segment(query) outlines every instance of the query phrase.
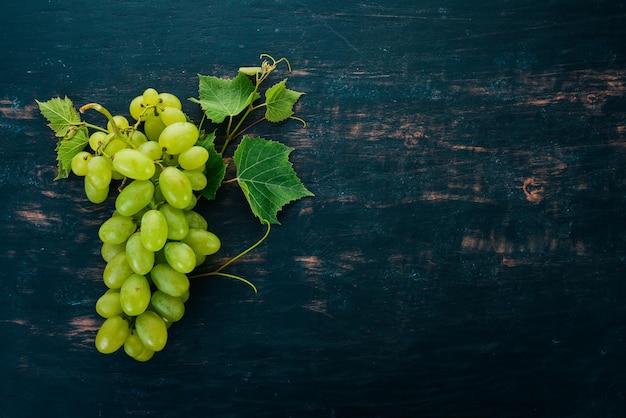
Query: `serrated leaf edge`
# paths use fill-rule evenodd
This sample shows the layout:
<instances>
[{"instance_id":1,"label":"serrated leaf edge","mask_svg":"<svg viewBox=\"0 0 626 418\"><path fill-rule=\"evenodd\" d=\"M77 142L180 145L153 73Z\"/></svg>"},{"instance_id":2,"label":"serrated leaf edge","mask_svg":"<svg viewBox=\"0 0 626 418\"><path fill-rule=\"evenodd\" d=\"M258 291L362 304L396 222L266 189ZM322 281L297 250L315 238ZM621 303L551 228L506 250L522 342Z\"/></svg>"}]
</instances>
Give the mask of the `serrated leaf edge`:
<instances>
[{"instance_id":1,"label":"serrated leaf edge","mask_svg":"<svg viewBox=\"0 0 626 418\"><path fill-rule=\"evenodd\" d=\"M237 181L245 196L254 215L259 218L262 223L267 222L271 224L280 224L277 218L277 214L287 205L304 197L311 196L315 196L304 185L293 168L293 163L289 160L289 156L294 149L281 143L281 142L258 137L252 137L244 136L242 142L243 144L245 139L254 140L258 139L269 142L281 145L282 149L280 153L273 154L272 156L256 162L251 166L246 168L243 172L239 172L239 167L237 167L238 172ZM253 198L248 184L254 184L255 180L249 180L241 179L241 174L250 168L257 164L273 158L276 158L288 163L291 172L289 175L297 178L297 183L292 187L287 188L283 187L282 189L294 190L296 197L288 199L280 204L261 192L261 193L268 201L273 202L273 208L262 210L269 215L266 219L261 212L259 214L255 207L264 208L255 198L256 207L251 201Z\"/></svg>"}]
</instances>

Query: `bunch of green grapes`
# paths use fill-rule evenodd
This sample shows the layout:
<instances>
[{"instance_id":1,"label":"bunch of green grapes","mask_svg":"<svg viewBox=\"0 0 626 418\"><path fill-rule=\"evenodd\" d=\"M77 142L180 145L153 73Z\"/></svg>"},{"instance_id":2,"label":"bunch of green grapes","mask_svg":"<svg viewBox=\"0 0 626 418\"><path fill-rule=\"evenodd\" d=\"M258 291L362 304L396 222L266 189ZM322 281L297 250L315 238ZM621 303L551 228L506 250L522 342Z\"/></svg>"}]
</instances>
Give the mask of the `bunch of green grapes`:
<instances>
[{"instance_id":1,"label":"bunch of green grapes","mask_svg":"<svg viewBox=\"0 0 626 418\"><path fill-rule=\"evenodd\" d=\"M90 136L89 144L93 152L83 151L72 160L72 172L85 178L85 193L90 201L97 203L106 200L112 180L121 180L120 191L115 200L115 212L99 227L99 237L102 241L101 254L106 263L102 279L108 289L96 302L96 311L105 320L98 331L95 340L96 348L103 353L113 353L122 347L129 356L139 361L146 361L165 347L169 327L183 317L189 293L189 274L209 256L217 252L221 245L219 238L208 230L208 223L199 213L193 210L196 203L194 192L205 188L207 181L204 171L209 155L205 148L196 144L199 134L198 128L187 120L177 96L148 89L130 103L130 114L137 122L131 126L126 118L118 115L113 117L106 131L97 131Z\"/></svg>"}]
</instances>

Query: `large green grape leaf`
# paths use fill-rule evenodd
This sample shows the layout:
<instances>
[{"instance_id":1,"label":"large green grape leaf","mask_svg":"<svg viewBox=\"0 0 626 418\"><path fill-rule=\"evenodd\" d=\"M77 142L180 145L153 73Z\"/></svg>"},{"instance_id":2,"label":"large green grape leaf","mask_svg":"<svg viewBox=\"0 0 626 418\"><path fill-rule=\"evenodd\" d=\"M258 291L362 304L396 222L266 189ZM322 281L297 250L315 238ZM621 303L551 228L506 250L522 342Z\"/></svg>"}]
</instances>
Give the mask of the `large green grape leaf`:
<instances>
[{"instance_id":1,"label":"large green grape leaf","mask_svg":"<svg viewBox=\"0 0 626 418\"><path fill-rule=\"evenodd\" d=\"M244 136L234 154L233 158L237 168L237 176L238 182L254 214L263 222L268 222L272 224L280 224L277 218L277 213L285 204L306 196L314 196L311 192L305 188L301 181L297 176L288 157L293 149L278 142L258 137L252 137Z\"/></svg>"},{"instance_id":2,"label":"large green grape leaf","mask_svg":"<svg viewBox=\"0 0 626 418\"><path fill-rule=\"evenodd\" d=\"M66 96L63 100L59 97L51 99L45 102L36 101L42 114L49 122L48 126L54 131L57 137L65 137L68 133L71 127L81 123L80 115L74 106L71 100Z\"/></svg>"},{"instance_id":3,"label":"large green grape leaf","mask_svg":"<svg viewBox=\"0 0 626 418\"><path fill-rule=\"evenodd\" d=\"M53 180L57 180L68 177L71 171L71 162L73 157L84 149L88 142L88 131L86 127L81 127L79 128L75 128L69 131L67 137L58 141L56 149L57 154L58 172L57 177Z\"/></svg>"},{"instance_id":4,"label":"large green grape leaf","mask_svg":"<svg viewBox=\"0 0 626 418\"><path fill-rule=\"evenodd\" d=\"M216 151L214 144L215 136L215 132L211 132L195 144L204 147L209 153L209 158L206 164L204 173L207 178L207 185L201 192L202 196L209 200L215 199L217 190L219 189L225 175L227 165L224 161L222 155Z\"/></svg>"},{"instance_id":5,"label":"large green grape leaf","mask_svg":"<svg viewBox=\"0 0 626 418\"><path fill-rule=\"evenodd\" d=\"M290 117L293 113L293 107L303 93L292 90L286 88L286 84L287 78L267 90L265 94L266 96L266 107L267 109L265 115L266 119L271 122L280 122Z\"/></svg>"},{"instance_id":6,"label":"large green grape leaf","mask_svg":"<svg viewBox=\"0 0 626 418\"><path fill-rule=\"evenodd\" d=\"M260 97L250 79L241 72L233 79L228 79L199 75L199 100L193 100L200 104L207 117L214 123L220 123L224 121L226 117L235 116L242 112L246 107Z\"/></svg>"}]
</instances>

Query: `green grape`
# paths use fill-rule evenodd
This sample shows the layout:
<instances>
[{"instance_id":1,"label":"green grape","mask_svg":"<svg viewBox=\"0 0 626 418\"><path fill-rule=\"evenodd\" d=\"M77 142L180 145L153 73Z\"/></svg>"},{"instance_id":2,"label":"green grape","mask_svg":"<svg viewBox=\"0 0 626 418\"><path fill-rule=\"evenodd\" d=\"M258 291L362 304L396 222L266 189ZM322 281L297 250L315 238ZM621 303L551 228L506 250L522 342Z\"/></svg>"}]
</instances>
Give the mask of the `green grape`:
<instances>
[{"instance_id":1,"label":"green grape","mask_svg":"<svg viewBox=\"0 0 626 418\"><path fill-rule=\"evenodd\" d=\"M166 325L162 318L156 313L152 311L146 311L136 317L135 324L135 329L137 334L143 343L145 347L155 352L160 351L165 347L168 335Z\"/></svg>"},{"instance_id":2,"label":"green grape","mask_svg":"<svg viewBox=\"0 0 626 418\"><path fill-rule=\"evenodd\" d=\"M134 272L139 275L145 275L150 272L154 264L154 252L146 249L142 243L141 232L136 232L128 238L125 251L128 263Z\"/></svg>"},{"instance_id":3,"label":"green grape","mask_svg":"<svg viewBox=\"0 0 626 418\"><path fill-rule=\"evenodd\" d=\"M187 207L192 201L193 195L190 181L178 168L169 166L165 168L159 175L159 185L165 199L170 205L176 208L183 209Z\"/></svg>"},{"instance_id":4,"label":"green grape","mask_svg":"<svg viewBox=\"0 0 626 418\"><path fill-rule=\"evenodd\" d=\"M146 143L148 140L145 134L142 132L138 130L133 130L130 136L129 140L133 146L138 147L144 143Z\"/></svg>"},{"instance_id":5,"label":"green grape","mask_svg":"<svg viewBox=\"0 0 626 418\"><path fill-rule=\"evenodd\" d=\"M158 141L160 135L165 128L165 126L160 118L160 117L154 115L150 115L145 118L144 124L144 132L148 139L152 141Z\"/></svg>"},{"instance_id":6,"label":"green grape","mask_svg":"<svg viewBox=\"0 0 626 418\"><path fill-rule=\"evenodd\" d=\"M115 124L119 130L123 130L129 127L129 122L126 117L125 117L121 115L116 115L112 117L115 123ZM113 132L113 127L111 121L107 122L107 129L109 132Z\"/></svg>"},{"instance_id":7,"label":"green grape","mask_svg":"<svg viewBox=\"0 0 626 418\"><path fill-rule=\"evenodd\" d=\"M119 244L127 240L136 229L136 225L131 217L119 215L120 216L114 216L106 220L100 227L98 233L100 240L105 243L115 244Z\"/></svg>"},{"instance_id":8,"label":"green grape","mask_svg":"<svg viewBox=\"0 0 626 418\"><path fill-rule=\"evenodd\" d=\"M130 103L129 107L129 111L132 117L137 121L141 120L145 120L146 114L144 113L142 114L145 108L143 101L143 95L135 97Z\"/></svg>"},{"instance_id":9,"label":"green grape","mask_svg":"<svg viewBox=\"0 0 626 418\"><path fill-rule=\"evenodd\" d=\"M192 194L192 198L190 202L184 209L185 210L190 210L194 209L197 203L197 199L195 195Z\"/></svg>"},{"instance_id":10,"label":"green grape","mask_svg":"<svg viewBox=\"0 0 626 418\"><path fill-rule=\"evenodd\" d=\"M104 261L108 262L118 253L125 250L126 246L126 242L124 242L117 244L103 243L101 247L101 255Z\"/></svg>"},{"instance_id":11,"label":"green grape","mask_svg":"<svg viewBox=\"0 0 626 418\"><path fill-rule=\"evenodd\" d=\"M162 154L162 150L158 143L154 141L148 141L138 146L137 150L148 156L151 160L156 161L161 159Z\"/></svg>"},{"instance_id":12,"label":"green grape","mask_svg":"<svg viewBox=\"0 0 626 418\"><path fill-rule=\"evenodd\" d=\"M200 169L208 160L209 156L209 152L202 146L195 145L187 150L179 154L178 162L183 169L188 170L193 170Z\"/></svg>"},{"instance_id":13,"label":"green grape","mask_svg":"<svg viewBox=\"0 0 626 418\"><path fill-rule=\"evenodd\" d=\"M119 291L110 289L105 293L97 300L96 305L96 311L101 317L105 318L109 318L114 316L121 315L123 311L120 301L120 295Z\"/></svg>"},{"instance_id":14,"label":"green grape","mask_svg":"<svg viewBox=\"0 0 626 418\"><path fill-rule=\"evenodd\" d=\"M127 260L125 250L115 255L106 265L103 274L103 280L106 286L111 289L120 289L126 279L134 273Z\"/></svg>"},{"instance_id":15,"label":"green grape","mask_svg":"<svg viewBox=\"0 0 626 418\"><path fill-rule=\"evenodd\" d=\"M129 316L137 316L144 312L150 303L151 293L149 282L143 275L133 274L125 280L120 289L119 298L121 306L125 314Z\"/></svg>"},{"instance_id":16,"label":"green grape","mask_svg":"<svg viewBox=\"0 0 626 418\"><path fill-rule=\"evenodd\" d=\"M150 251L155 252L163 248L167 240L168 234L168 225L165 216L158 210L149 210L141 217L141 224L140 235L143 246Z\"/></svg>"},{"instance_id":17,"label":"green grape","mask_svg":"<svg viewBox=\"0 0 626 418\"><path fill-rule=\"evenodd\" d=\"M170 154L178 154L185 151L193 146L198 139L199 133L198 128L193 123L187 122L176 122L164 128L160 135L158 141L164 151Z\"/></svg>"},{"instance_id":18,"label":"green grape","mask_svg":"<svg viewBox=\"0 0 626 418\"><path fill-rule=\"evenodd\" d=\"M206 255L200 255L196 254L196 267L201 266L199 265L203 264L207 257Z\"/></svg>"},{"instance_id":19,"label":"green grape","mask_svg":"<svg viewBox=\"0 0 626 418\"><path fill-rule=\"evenodd\" d=\"M207 179L205 175L201 171L191 170L184 170L183 173L187 176L190 181L191 186L193 191L199 191L204 189L207 185Z\"/></svg>"},{"instance_id":20,"label":"green grape","mask_svg":"<svg viewBox=\"0 0 626 418\"><path fill-rule=\"evenodd\" d=\"M196 258L194 250L188 245L182 242L168 242L164 248L164 253L168 264L175 270L182 273L190 273L196 266Z\"/></svg>"},{"instance_id":21,"label":"green grape","mask_svg":"<svg viewBox=\"0 0 626 418\"><path fill-rule=\"evenodd\" d=\"M195 171L199 171L204 173L206 170L206 164L207 163L203 164L199 167L194 169Z\"/></svg>"},{"instance_id":22,"label":"green grape","mask_svg":"<svg viewBox=\"0 0 626 418\"><path fill-rule=\"evenodd\" d=\"M185 238L182 241L191 247L196 254L205 255L211 255L217 252L221 248L221 243L218 237L214 233L200 229L190 228L189 232Z\"/></svg>"},{"instance_id":23,"label":"green grape","mask_svg":"<svg viewBox=\"0 0 626 418\"><path fill-rule=\"evenodd\" d=\"M135 149L124 149L117 152L113 161L113 168L125 176L133 179L142 180L149 180L155 173L155 168L154 161L144 154Z\"/></svg>"},{"instance_id":24,"label":"green grape","mask_svg":"<svg viewBox=\"0 0 626 418\"><path fill-rule=\"evenodd\" d=\"M124 343L124 350L131 358L135 358L141 354L145 348L143 343L134 330L129 333Z\"/></svg>"},{"instance_id":25,"label":"green grape","mask_svg":"<svg viewBox=\"0 0 626 418\"><path fill-rule=\"evenodd\" d=\"M123 216L132 216L148 205L152 200L155 188L154 184L149 180L134 180L121 191L117 197L115 203L116 211Z\"/></svg>"},{"instance_id":26,"label":"green grape","mask_svg":"<svg viewBox=\"0 0 626 418\"><path fill-rule=\"evenodd\" d=\"M89 143L90 147L93 151L97 151L114 136L112 134L110 139L108 135L108 134L104 132L100 131L95 131L97 132L92 133L89 138Z\"/></svg>"},{"instance_id":27,"label":"green grape","mask_svg":"<svg viewBox=\"0 0 626 418\"><path fill-rule=\"evenodd\" d=\"M95 188L88 178L85 178L84 183L85 194L90 202L97 204L104 202L108 196L109 192L109 185L101 189Z\"/></svg>"},{"instance_id":28,"label":"green grape","mask_svg":"<svg viewBox=\"0 0 626 418\"><path fill-rule=\"evenodd\" d=\"M109 354L118 350L124 343L130 331L128 321L118 315L106 319L96 334L95 345L98 351L104 354Z\"/></svg>"},{"instance_id":29,"label":"green grape","mask_svg":"<svg viewBox=\"0 0 626 418\"><path fill-rule=\"evenodd\" d=\"M175 208L167 203L165 203L158 209L165 217L167 225L167 238L171 240L181 240L187 235L189 228L186 216L182 209Z\"/></svg>"},{"instance_id":30,"label":"green grape","mask_svg":"<svg viewBox=\"0 0 626 418\"><path fill-rule=\"evenodd\" d=\"M153 357L154 353L154 351L149 349L150 348L145 348L142 352L141 354L136 357L134 357L135 360L141 362L145 362L149 360Z\"/></svg>"},{"instance_id":31,"label":"green grape","mask_svg":"<svg viewBox=\"0 0 626 418\"><path fill-rule=\"evenodd\" d=\"M112 178L112 163L110 158L101 155L99 156L95 156L89 160L87 167L86 179L90 181L95 188L99 189L103 189L109 186Z\"/></svg>"},{"instance_id":32,"label":"green grape","mask_svg":"<svg viewBox=\"0 0 626 418\"><path fill-rule=\"evenodd\" d=\"M190 228L206 230L208 229L208 223L204 217L199 213L195 211L191 210L187 210L183 212Z\"/></svg>"},{"instance_id":33,"label":"green grape","mask_svg":"<svg viewBox=\"0 0 626 418\"><path fill-rule=\"evenodd\" d=\"M159 97L161 104L161 106L166 107L170 107L175 108L180 110L182 109L182 105L179 99L174 95L170 93L159 93Z\"/></svg>"},{"instance_id":34,"label":"green grape","mask_svg":"<svg viewBox=\"0 0 626 418\"><path fill-rule=\"evenodd\" d=\"M128 336L124 343L124 350L127 355L134 359L138 361L143 362L147 361L153 357L154 353L155 352L145 347L143 343L135 331L132 331Z\"/></svg>"},{"instance_id":35,"label":"green grape","mask_svg":"<svg viewBox=\"0 0 626 418\"><path fill-rule=\"evenodd\" d=\"M151 301L151 306L153 310L166 320L171 323L179 321L184 316L185 310L185 305L181 298L172 296L157 290L152 294Z\"/></svg>"},{"instance_id":36,"label":"green grape","mask_svg":"<svg viewBox=\"0 0 626 418\"><path fill-rule=\"evenodd\" d=\"M74 156L71 161L71 169L74 174L82 177L87 174L87 167L88 163L93 156L92 154L86 151L81 151Z\"/></svg>"},{"instance_id":37,"label":"green grape","mask_svg":"<svg viewBox=\"0 0 626 418\"><path fill-rule=\"evenodd\" d=\"M174 123L179 122L186 122L187 118L185 114L179 109L172 107L164 107L161 111L159 115L164 125L168 126Z\"/></svg>"},{"instance_id":38,"label":"green grape","mask_svg":"<svg viewBox=\"0 0 626 418\"><path fill-rule=\"evenodd\" d=\"M153 88L148 88L143 92L142 96L144 105L147 106L153 106L158 104L160 100L158 92Z\"/></svg>"},{"instance_id":39,"label":"green grape","mask_svg":"<svg viewBox=\"0 0 626 418\"><path fill-rule=\"evenodd\" d=\"M188 301L190 294L190 292L188 291L183 294L183 295L179 297L183 303L186 303Z\"/></svg>"},{"instance_id":40,"label":"green grape","mask_svg":"<svg viewBox=\"0 0 626 418\"><path fill-rule=\"evenodd\" d=\"M123 140L119 139L115 138L117 139L114 139L108 143L104 150L104 154L108 155L110 157L114 156L117 152L128 147L127 146L126 144Z\"/></svg>"},{"instance_id":41,"label":"green grape","mask_svg":"<svg viewBox=\"0 0 626 418\"><path fill-rule=\"evenodd\" d=\"M183 295L187 291L189 290L189 280L186 275L175 270L167 264L156 264L153 268L150 274L153 282L157 288L163 292L176 297Z\"/></svg>"}]
</instances>

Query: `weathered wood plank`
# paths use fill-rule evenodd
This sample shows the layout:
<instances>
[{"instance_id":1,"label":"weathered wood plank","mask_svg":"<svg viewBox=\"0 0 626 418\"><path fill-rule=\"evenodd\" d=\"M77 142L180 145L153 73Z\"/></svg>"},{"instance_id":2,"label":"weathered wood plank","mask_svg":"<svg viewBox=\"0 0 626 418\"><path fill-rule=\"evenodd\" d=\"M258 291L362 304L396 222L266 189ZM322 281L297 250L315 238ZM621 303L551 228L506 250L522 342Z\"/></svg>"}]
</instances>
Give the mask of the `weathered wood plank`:
<instances>
[{"instance_id":1,"label":"weathered wood plank","mask_svg":"<svg viewBox=\"0 0 626 418\"><path fill-rule=\"evenodd\" d=\"M626 8L623 2L539 1L294 1L237 0L216 5L203 2L34 2L32 6L8 5L0 20L4 34L0 43L8 58L0 68L0 197L1 230L0 330L6 342L0 349L0 416L65 416L79 410L90 416L413 416L417 415L546 416L622 416L626 410L624 369L626 222L625 142L626 128ZM54 142L32 101L66 94L80 103L98 100L123 113L128 99L149 85L187 97L196 95L196 73L221 75L243 64L252 64L262 51L289 58L294 68L289 80L294 89L307 92L297 107L308 128L291 121L273 129L259 124L252 133L269 136L296 148L292 156L296 170L315 196L287 208L266 244L231 267L233 273L251 278L261 291L255 296L241 283L219 279L195 283L185 319L172 330L168 348L148 364L134 364L122 355L102 356L91 347L99 321L92 305L103 289L96 229L110 211L84 202L80 181L54 182ZM219 201L200 205L225 245L216 265L255 241L264 232L235 186L221 189Z\"/></svg>"}]
</instances>

